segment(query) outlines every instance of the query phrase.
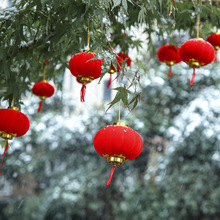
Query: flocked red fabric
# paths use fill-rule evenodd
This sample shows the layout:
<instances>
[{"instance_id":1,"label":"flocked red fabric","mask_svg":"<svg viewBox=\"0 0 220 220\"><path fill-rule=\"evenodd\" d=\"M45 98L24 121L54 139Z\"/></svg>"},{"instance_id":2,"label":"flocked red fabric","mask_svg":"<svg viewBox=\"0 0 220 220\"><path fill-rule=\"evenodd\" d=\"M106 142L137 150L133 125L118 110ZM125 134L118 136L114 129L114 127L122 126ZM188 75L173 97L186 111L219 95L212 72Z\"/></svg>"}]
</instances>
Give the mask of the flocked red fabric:
<instances>
[{"instance_id":1,"label":"flocked red fabric","mask_svg":"<svg viewBox=\"0 0 220 220\"><path fill-rule=\"evenodd\" d=\"M95 80L101 76L101 69L102 61L100 60L93 60L89 61L97 54L90 52L82 52L77 54L76 54L70 59L69 64L69 68L73 76L74 75L76 77L80 76L89 77L94 77Z\"/></svg>"},{"instance_id":2,"label":"flocked red fabric","mask_svg":"<svg viewBox=\"0 0 220 220\"><path fill-rule=\"evenodd\" d=\"M137 132L132 129L128 127L115 125L111 125L103 128L98 131L94 139L94 146L96 150L102 157L107 154L111 156L115 154L121 155L119 154L121 154L126 157L126 159L132 160L139 156L142 150L143 144L142 140L140 136Z\"/></svg>"},{"instance_id":3,"label":"flocked red fabric","mask_svg":"<svg viewBox=\"0 0 220 220\"><path fill-rule=\"evenodd\" d=\"M47 82L39 82L35 83L32 89L33 94L35 94L37 96L42 96L51 97L54 93L54 87L50 84Z\"/></svg>"},{"instance_id":4,"label":"flocked red fabric","mask_svg":"<svg viewBox=\"0 0 220 220\"><path fill-rule=\"evenodd\" d=\"M192 59L196 59L194 60L200 63L200 66L204 66L210 63L214 60L215 56L215 52L214 48L209 42L199 39L192 39L183 43L181 47L180 48L180 55L182 60L187 63L188 62Z\"/></svg>"},{"instance_id":5,"label":"flocked red fabric","mask_svg":"<svg viewBox=\"0 0 220 220\"><path fill-rule=\"evenodd\" d=\"M181 58L179 52L180 47L176 47L172 44L167 44L162 46L161 46L158 51L157 53L158 59L162 62L171 62L171 61L175 63L176 64L180 62L181 62Z\"/></svg>"},{"instance_id":6,"label":"flocked red fabric","mask_svg":"<svg viewBox=\"0 0 220 220\"><path fill-rule=\"evenodd\" d=\"M218 33L214 33L216 34L213 34L209 36L208 37L206 41L208 41L211 45L212 43L213 47L219 47L220 49L220 34Z\"/></svg>"},{"instance_id":7,"label":"flocked red fabric","mask_svg":"<svg viewBox=\"0 0 220 220\"><path fill-rule=\"evenodd\" d=\"M0 131L2 131L9 134L12 133L12 134L16 134L16 138L17 137L24 135L29 129L30 125L29 120L27 116L21 112L11 109L0 109Z\"/></svg>"}]
</instances>

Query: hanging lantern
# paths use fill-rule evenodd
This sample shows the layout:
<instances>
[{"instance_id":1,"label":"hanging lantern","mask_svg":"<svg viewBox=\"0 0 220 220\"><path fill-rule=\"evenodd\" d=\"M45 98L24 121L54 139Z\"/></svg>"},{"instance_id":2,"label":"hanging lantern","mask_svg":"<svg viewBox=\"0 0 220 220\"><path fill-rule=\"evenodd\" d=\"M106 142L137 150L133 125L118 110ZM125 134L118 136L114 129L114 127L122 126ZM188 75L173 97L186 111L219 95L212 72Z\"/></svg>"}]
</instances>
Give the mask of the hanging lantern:
<instances>
[{"instance_id":1,"label":"hanging lantern","mask_svg":"<svg viewBox=\"0 0 220 220\"><path fill-rule=\"evenodd\" d=\"M129 54L125 54L122 52L120 53L118 53L116 58L117 62L117 72L119 72L122 64L122 62L126 60L126 63L128 67L131 65L131 58L127 55ZM111 64L110 69L108 73L110 74L110 76L109 80L107 84L107 88L109 88L111 84L112 78L112 74L116 72L116 70L112 63Z\"/></svg>"},{"instance_id":2,"label":"hanging lantern","mask_svg":"<svg viewBox=\"0 0 220 220\"><path fill-rule=\"evenodd\" d=\"M30 125L29 120L26 115L20 112L19 108L15 107L12 107L8 109L0 109L0 119L1 117L0 124L0 137L6 140L6 145L4 150L2 163L0 171L0 175L3 166L5 154L8 148L8 139L10 139L10 141L13 137L17 137L22 136L29 130Z\"/></svg>"},{"instance_id":3,"label":"hanging lantern","mask_svg":"<svg viewBox=\"0 0 220 220\"><path fill-rule=\"evenodd\" d=\"M132 160L139 156L142 150L143 144L142 140L140 136L137 132L130 128L125 124L123 123L118 122L113 125L110 125L103 128L98 131L94 139L94 145L95 149L99 155L105 158L106 158L109 163L113 164L113 168L112 168L110 176L105 186L110 185L114 172L116 165L120 165L127 161Z\"/></svg>"},{"instance_id":4,"label":"hanging lantern","mask_svg":"<svg viewBox=\"0 0 220 220\"><path fill-rule=\"evenodd\" d=\"M72 74L73 75L78 79L76 80L82 84L83 84L81 90L81 102L85 102L85 96L86 88L86 84L91 82L91 81L100 77L101 75L101 69L102 61L100 60L93 60L89 61L97 54L90 52L82 52L77 54L76 54L70 59L69 64L69 68Z\"/></svg>"},{"instance_id":5,"label":"hanging lantern","mask_svg":"<svg viewBox=\"0 0 220 220\"><path fill-rule=\"evenodd\" d=\"M217 57L217 52L220 47L220 34L218 33L214 33L216 34L213 34L209 36L208 37L206 41L207 41L214 47L215 51L215 56L214 60L216 63Z\"/></svg>"},{"instance_id":6,"label":"hanging lantern","mask_svg":"<svg viewBox=\"0 0 220 220\"><path fill-rule=\"evenodd\" d=\"M35 83L32 89L33 94L37 96L39 96L39 97L41 100L39 104L38 113L41 111L43 101L47 98L52 96L54 93L54 87L45 80L46 69L46 65L50 64L49 63L46 59L44 63L45 64L44 67L44 76L42 81L40 82Z\"/></svg>"},{"instance_id":7,"label":"hanging lantern","mask_svg":"<svg viewBox=\"0 0 220 220\"><path fill-rule=\"evenodd\" d=\"M180 48L180 54L182 61L183 61L189 65L189 67L193 68L193 73L192 78L190 81L190 85L195 85L193 84L195 77L195 68L199 68L202 66L204 66L212 62L215 56L215 52L213 46L209 43L201 38L196 38L198 39L192 39L185 42Z\"/></svg>"},{"instance_id":8,"label":"hanging lantern","mask_svg":"<svg viewBox=\"0 0 220 220\"><path fill-rule=\"evenodd\" d=\"M168 75L170 78L172 75L172 67L173 65L178 63L182 61L181 60L179 52L180 47L176 47L172 44L167 44L160 47L157 53L158 59L162 62L166 63L166 65L170 67Z\"/></svg>"}]
</instances>

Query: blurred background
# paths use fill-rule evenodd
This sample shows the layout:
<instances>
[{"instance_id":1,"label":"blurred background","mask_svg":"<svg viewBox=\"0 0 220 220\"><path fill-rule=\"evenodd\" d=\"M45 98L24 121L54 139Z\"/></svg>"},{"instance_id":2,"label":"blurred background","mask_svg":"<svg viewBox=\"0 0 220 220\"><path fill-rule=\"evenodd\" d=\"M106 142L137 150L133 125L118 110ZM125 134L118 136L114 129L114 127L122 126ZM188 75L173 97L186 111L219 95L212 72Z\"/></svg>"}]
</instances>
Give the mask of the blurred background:
<instances>
[{"instance_id":1,"label":"blurred background","mask_svg":"<svg viewBox=\"0 0 220 220\"><path fill-rule=\"evenodd\" d=\"M80 88L67 68L61 78L62 88L55 95L44 102L41 113L36 113L40 99L29 93L23 100L22 112L26 114L31 122L30 129L26 135L9 141L9 149L6 154L3 168L0 178L0 220L125 220L129 219L136 220L220 220L220 214L220 113L220 57L217 62L197 70L194 86L190 86L189 81L193 70L183 63L175 65L172 78L167 76L169 68L158 60L155 53L145 49L149 46L144 43L145 35L140 33L137 37L143 40L143 48L138 53L134 48L129 51L132 61L130 69L131 73L139 70L140 77L141 99L136 108L132 112L122 107L121 119L141 135L144 144L142 152L139 157L122 165L117 167L110 186L104 187L109 176L112 166L94 150L93 141L95 134L103 127L117 121L118 106L116 105L106 112L108 104L116 94L113 89L119 83L114 79L110 89L106 88L108 76L103 79L100 84L88 85L85 103L81 103L79 98ZM159 42L157 36L152 37L156 52L163 42ZM179 42L184 42L188 36L184 33L179 33ZM4 152L5 140L0 141L2 147L1 154ZM7 107L7 102L1 101L2 108Z\"/></svg>"}]
</instances>

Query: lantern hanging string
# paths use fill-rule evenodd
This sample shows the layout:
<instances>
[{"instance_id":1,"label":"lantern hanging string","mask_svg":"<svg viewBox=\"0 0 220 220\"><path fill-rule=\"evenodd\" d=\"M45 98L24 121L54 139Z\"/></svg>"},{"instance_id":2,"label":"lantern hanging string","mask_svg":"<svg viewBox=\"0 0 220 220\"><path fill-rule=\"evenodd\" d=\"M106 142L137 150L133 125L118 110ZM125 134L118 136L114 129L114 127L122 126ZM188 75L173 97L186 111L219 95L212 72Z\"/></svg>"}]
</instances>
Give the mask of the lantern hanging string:
<instances>
[{"instance_id":1,"label":"lantern hanging string","mask_svg":"<svg viewBox=\"0 0 220 220\"><path fill-rule=\"evenodd\" d=\"M90 21L91 18L89 18L88 21L88 28L87 41L87 48L89 51L90 39L90 33L89 29Z\"/></svg>"},{"instance_id":2,"label":"lantern hanging string","mask_svg":"<svg viewBox=\"0 0 220 220\"><path fill-rule=\"evenodd\" d=\"M43 81L45 81L46 69L46 64L44 64L44 72Z\"/></svg>"},{"instance_id":3,"label":"lantern hanging string","mask_svg":"<svg viewBox=\"0 0 220 220\"><path fill-rule=\"evenodd\" d=\"M119 100L119 105L118 118L119 120L118 121L120 124L120 102Z\"/></svg>"},{"instance_id":4,"label":"lantern hanging string","mask_svg":"<svg viewBox=\"0 0 220 220\"><path fill-rule=\"evenodd\" d=\"M198 1L198 5L197 16L197 40L199 37L199 30L200 16L200 11L201 5L201 1L202 0Z\"/></svg>"}]
</instances>

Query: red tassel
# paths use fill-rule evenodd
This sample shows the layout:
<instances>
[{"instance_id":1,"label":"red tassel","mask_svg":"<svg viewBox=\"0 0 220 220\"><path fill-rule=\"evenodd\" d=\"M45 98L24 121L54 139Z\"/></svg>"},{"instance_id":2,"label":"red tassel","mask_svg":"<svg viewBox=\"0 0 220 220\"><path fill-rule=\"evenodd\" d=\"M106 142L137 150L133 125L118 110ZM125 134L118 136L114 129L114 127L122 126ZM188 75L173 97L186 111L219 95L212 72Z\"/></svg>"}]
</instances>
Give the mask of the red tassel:
<instances>
[{"instance_id":1,"label":"red tassel","mask_svg":"<svg viewBox=\"0 0 220 220\"><path fill-rule=\"evenodd\" d=\"M83 85L81 89L81 102L85 102L85 97L86 89L86 85Z\"/></svg>"},{"instance_id":2,"label":"red tassel","mask_svg":"<svg viewBox=\"0 0 220 220\"><path fill-rule=\"evenodd\" d=\"M193 81L194 83L195 75L195 70L194 68L192 78L193 79L189 80L191 86L195 85L194 84Z\"/></svg>"},{"instance_id":3,"label":"red tassel","mask_svg":"<svg viewBox=\"0 0 220 220\"><path fill-rule=\"evenodd\" d=\"M110 77L107 84L107 88L108 90L111 84L112 79L112 75L110 73Z\"/></svg>"},{"instance_id":4,"label":"red tassel","mask_svg":"<svg viewBox=\"0 0 220 220\"><path fill-rule=\"evenodd\" d=\"M169 74L168 72L168 77L171 77L172 75L172 67L170 65Z\"/></svg>"},{"instance_id":5,"label":"red tassel","mask_svg":"<svg viewBox=\"0 0 220 220\"><path fill-rule=\"evenodd\" d=\"M38 113L40 113L42 106L43 100L41 100L41 102L39 104Z\"/></svg>"},{"instance_id":6,"label":"red tassel","mask_svg":"<svg viewBox=\"0 0 220 220\"><path fill-rule=\"evenodd\" d=\"M113 178L114 171L116 167L117 166L113 165L109 178L105 186L105 187L111 184L112 176Z\"/></svg>"},{"instance_id":7,"label":"red tassel","mask_svg":"<svg viewBox=\"0 0 220 220\"><path fill-rule=\"evenodd\" d=\"M214 62L218 61L217 60L217 50L215 50L215 53Z\"/></svg>"},{"instance_id":8,"label":"red tassel","mask_svg":"<svg viewBox=\"0 0 220 220\"><path fill-rule=\"evenodd\" d=\"M6 144L4 152L2 156L3 160L2 159L2 163L0 171L0 174L1 176L1 172L3 167L5 154L7 152L8 146L8 141L6 138Z\"/></svg>"}]
</instances>

